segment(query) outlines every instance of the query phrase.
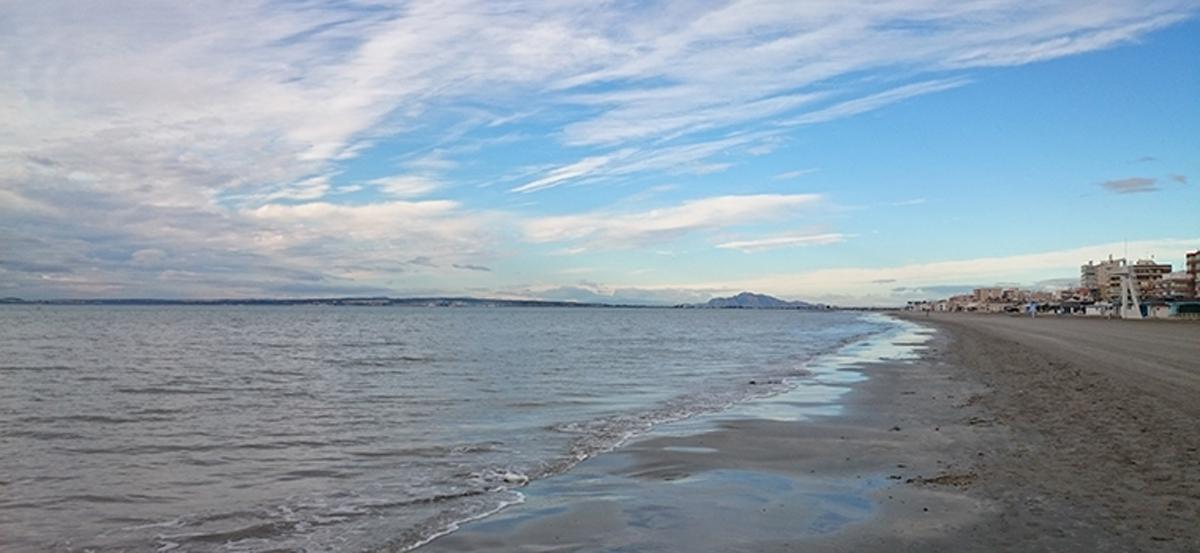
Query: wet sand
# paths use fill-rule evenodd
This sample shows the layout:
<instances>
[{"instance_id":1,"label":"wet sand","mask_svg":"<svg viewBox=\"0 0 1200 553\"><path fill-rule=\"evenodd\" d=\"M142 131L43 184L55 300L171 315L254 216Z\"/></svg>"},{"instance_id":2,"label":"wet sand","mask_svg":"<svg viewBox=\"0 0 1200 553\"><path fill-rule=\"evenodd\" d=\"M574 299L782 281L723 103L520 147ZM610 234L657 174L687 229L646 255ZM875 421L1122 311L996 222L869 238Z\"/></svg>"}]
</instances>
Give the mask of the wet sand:
<instances>
[{"instance_id":1,"label":"wet sand","mask_svg":"<svg viewBox=\"0 0 1200 553\"><path fill-rule=\"evenodd\" d=\"M651 437L587 461L565 474L529 485L527 502L423 546L422 551L1027 551L1194 551L1200 548L1200 439L1200 388L1200 325L1139 325L1114 321L1046 320L949 316L914 320L939 329L922 360L845 366L846 373L868 375L864 382L830 382L848 389L836 410L795 393L761 401L697 428Z\"/></svg>"},{"instance_id":2,"label":"wet sand","mask_svg":"<svg viewBox=\"0 0 1200 553\"><path fill-rule=\"evenodd\" d=\"M981 478L968 490L973 496L988 498L999 507L999 516L983 525L979 534L998 546L1007 541L1031 546L1016 549L1054 551L1200 551L1200 323L1177 321L1130 321L1048 317L1036 319L1002 316L945 315L933 318L931 323L955 338L945 356L961 374L985 387L971 401L984 411L985 423L1005 432L1003 441L985 441L989 455L975 467Z\"/></svg>"}]
</instances>

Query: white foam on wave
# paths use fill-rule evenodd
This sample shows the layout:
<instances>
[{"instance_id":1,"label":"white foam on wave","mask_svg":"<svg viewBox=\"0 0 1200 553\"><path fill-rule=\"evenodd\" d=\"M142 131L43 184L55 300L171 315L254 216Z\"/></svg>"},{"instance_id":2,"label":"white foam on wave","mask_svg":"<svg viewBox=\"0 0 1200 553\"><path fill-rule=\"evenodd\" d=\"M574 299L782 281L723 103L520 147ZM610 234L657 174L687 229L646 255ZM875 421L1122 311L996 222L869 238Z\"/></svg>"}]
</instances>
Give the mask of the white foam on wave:
<instances>
[{"instance_id":1,"label":"white foam on wave","mask_svg":"<svg viewBox=\"0 0 1200 553\"><path fill-rule=\"evenodd\" d=\"M457 531L462 525L491 516L511 506L521 504L525 502L526 496L520 492L509 490L513 494L514 499L507 501L501 500L497 506L492 509L481 512L475 515L465 517L451 522L442 529L438 531L432 532L429 536L410 545L403 547L399 550L402 553L414 550L435 540L441 537Z\"/></svg>"}]
</instances>

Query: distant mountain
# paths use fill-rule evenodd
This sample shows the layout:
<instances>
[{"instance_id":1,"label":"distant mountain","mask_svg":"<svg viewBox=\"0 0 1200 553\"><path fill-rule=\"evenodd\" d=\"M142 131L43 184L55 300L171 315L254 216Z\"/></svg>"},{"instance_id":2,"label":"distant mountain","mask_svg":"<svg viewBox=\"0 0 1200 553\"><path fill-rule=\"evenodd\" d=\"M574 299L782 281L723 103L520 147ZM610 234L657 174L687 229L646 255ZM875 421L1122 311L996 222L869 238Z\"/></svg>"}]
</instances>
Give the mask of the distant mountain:
<instances>
[{"instance_id":1,"label":"distant mountain","mask_svg":"<svg viewBox=\"0 0 1200 553\"><path fill-rule=\"evenodd\" d=\"M765 309L825 309L826 306L799 301L787 301L767 295L743 292L735 296L722 298L714 298L703 304L696 305L695 307L716 308Z\"/></svg>"},{"instance_id":2,"label":"distant mountain","mask_svg":"<svg viewBox=\"0 0 1200 553\"><path fill-rule=\"evenodd\" d=\"M338 298L309 298L287 299L251 298L241 299L203 299L197 300L138 298L114 299L66 299L24 300L17 298L0 298L0 304L75 305L270 305L286 306L309 305L344 306L398 306L421 307L562 307L567 308L590 307L640 307L629 305L556 301L499 299L464 297L427 297L405 298L375 297L342 297Z\"/></svg>"},{"instance_id":3,"label":"distant mountain","mask_svg":"<svg viewBox=\"0 0 1200 553\"><path fill-rule=\"evenodd\" d=\"M317 305L334 306L388 306L411 307L558 307L565 308L620 307L628 308L651 307L656 305L619 302L612 303L457 297L420 297L396 298L379 296L375 297L347 297L282 299L260 298L220 299L168 299L146 298L96 299L53 299L25 300L13 297L0 297L0 304L53 305L196 305L204 306L229 305L264 305L287 306ZM705 303L675 305L679 308L773 309L830 309L829 306L798 301L786 301L767 295L744 292L733 297L712 299Z\"/></svg>"}]
</instances>

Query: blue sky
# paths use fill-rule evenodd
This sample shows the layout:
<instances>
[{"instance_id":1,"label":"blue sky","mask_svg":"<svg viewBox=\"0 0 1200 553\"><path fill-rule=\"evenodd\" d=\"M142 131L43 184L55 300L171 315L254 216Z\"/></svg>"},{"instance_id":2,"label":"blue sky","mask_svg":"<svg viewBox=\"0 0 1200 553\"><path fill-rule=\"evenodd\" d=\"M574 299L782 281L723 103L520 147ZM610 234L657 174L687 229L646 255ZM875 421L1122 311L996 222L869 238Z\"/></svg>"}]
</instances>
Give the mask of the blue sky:
<instances>
[{"instance_id":1,"label":"blue sky","mask_svg":"<svg viewBox=\"0 0 1200 553\"><path fill-rule=\"evenodd\" d=\"M1038 4L999 1L801 4L796 2L278 2L110 3L100 10L45 2L8 5L0 22L0 61L8 74L0 84L0 130L0 295L24 297L260 297L465 294L479 296L642 302L696 301L743 290L835 303L887 305L998 282L1042 287L1077 277L1078 264L1110 254L1149 257L1181 266L1184 252L1200 248L1200 132L1200 21L1195 3L1118 1Z\"/></svg>"}]
</instances>

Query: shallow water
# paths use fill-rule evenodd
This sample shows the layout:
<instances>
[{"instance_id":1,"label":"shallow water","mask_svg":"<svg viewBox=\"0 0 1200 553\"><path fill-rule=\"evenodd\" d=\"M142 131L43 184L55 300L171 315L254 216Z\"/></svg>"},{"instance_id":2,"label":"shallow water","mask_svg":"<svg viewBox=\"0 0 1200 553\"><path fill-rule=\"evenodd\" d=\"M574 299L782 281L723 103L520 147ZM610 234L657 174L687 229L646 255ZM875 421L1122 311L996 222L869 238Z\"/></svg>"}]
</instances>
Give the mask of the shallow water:
<instances>
[{"instance_id":1,"label":"shallow water","mask_svg":"<svg viewBox=\"0 0 1200 553\"><path fill-rule=\"evenodd\" d=\"M456 553L466 551L570 551L578 553L708 551L757 551L772 540L783 543L832 534L875 516L878 506L878 491L896 482L885 473L842 474L758 468L736 461L739 447L712 436L729 432L754 432L750 426L730 427L740 422L822 424L835 421L847 404L841 397L864 379L871 364L884 359L903 362L917 359L931 337L931 331L905 321L892 321L888 329L806 363L807 375L793 380L794 387L777 395L754 399L721 411L660 425L616 451L587 460L565 474L532 483L521 491L527 496L524 504L471 524L423 549L433 553ZM780 444L781 452L806 447L803 442L793 446Z\"/></svg>"},{"instance_id":2,"label":"shallow water","mask_svg":"<svg viewBox=\"0 0 1200 553\"><path fill-rule=\"evenodd\" d=\"M517 489L528 481L555 474L652 426L807 384L789 379L803 373L804 364L857 338L895 328L879 317L827 312L641 309L249 307L6 307L0 308L0 412L0 549L7 551L63 550L306 551L403 550L463 521L484 515L521 498Z\"/></svg>"}]
</instances>

